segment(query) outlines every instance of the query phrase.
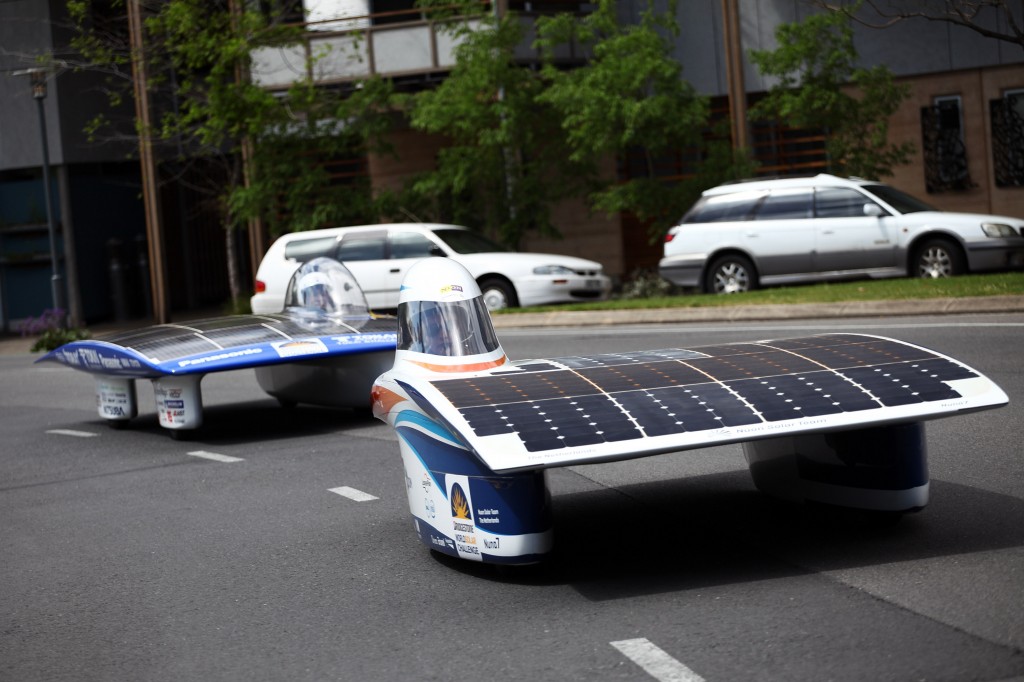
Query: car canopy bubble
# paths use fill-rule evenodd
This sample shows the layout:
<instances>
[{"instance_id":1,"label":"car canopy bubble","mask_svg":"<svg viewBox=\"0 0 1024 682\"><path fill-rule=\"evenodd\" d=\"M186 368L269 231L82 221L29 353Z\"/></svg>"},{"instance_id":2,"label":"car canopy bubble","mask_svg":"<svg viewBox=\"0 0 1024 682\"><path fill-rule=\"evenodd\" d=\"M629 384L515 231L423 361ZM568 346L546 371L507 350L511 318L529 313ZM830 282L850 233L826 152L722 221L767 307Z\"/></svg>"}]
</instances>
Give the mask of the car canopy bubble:
<instances>
[{"instance_id":1,"label":"car canopy bubble","mask_svg":"<svg viewBox=\"0 0 1024 682\"><path fill-rule=\"evenodd\" d=\"M323 256L304 263L294 274L289 283L285 299L285 310L291 313L324 313L333 317L366 316L370 312L364 294L351 272L338 261Z\"/></svg>"}]
</instances>

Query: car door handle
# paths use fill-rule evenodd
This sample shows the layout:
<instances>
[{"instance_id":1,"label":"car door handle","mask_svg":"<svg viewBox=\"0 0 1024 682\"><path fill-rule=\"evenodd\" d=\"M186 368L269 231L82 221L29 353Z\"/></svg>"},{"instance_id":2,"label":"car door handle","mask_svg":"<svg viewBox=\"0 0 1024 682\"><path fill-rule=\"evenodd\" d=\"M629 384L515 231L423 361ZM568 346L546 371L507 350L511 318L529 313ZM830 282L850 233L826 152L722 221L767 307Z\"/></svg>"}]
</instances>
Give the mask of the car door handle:
<instances>
[{"instance_id":1,"label":"car door handle","mask_svg":"<svg viewBox=\"0 0 1024 682\"><path fill-rule=\"evenodd\" d=\"M401 272L401 268L391 268L390 271L390 273L399 273Z\"/></svg>"},{"instance_id":2,"label":"car door handle","mask_svg":"<svg viewBox=\"0 0 1024 682\"><path fill-rule=\"evenodd\" d=\"M830 235L835 233L835 231L833 230L824 230L823 229L822 234L826 235Z\"/></svg>"}]
</instances>

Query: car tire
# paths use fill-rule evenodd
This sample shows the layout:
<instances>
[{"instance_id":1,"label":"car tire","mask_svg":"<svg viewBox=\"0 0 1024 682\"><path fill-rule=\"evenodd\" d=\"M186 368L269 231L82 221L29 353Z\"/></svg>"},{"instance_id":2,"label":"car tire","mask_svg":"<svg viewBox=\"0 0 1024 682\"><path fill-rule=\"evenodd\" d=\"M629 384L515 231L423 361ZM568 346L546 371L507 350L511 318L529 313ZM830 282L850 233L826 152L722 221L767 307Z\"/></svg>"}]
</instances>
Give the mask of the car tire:
<instances>
[{"instance_id":1,"label":"car tire","mask_svg":"<svg viewBox=\"0 0 1024 682\"><path fill-rule=\"evenodd\" d=\"M483 297L484 302L488 310L492 311L506 308L517 307L518 303L515 292L511 284L504 280L497 278L488 278L480 281L480 287Z\"/></svg>"},{"instance_id":2,"label":"car tire","mask_svg":"<svg viewBox=\"0 0 1024 682\"><path fill-rule=\"evenodd\" d=\"M752 262L744 256L730 254L715 259L705 273L704 284L704 292L717 294L738 293L758 289L758 278Z\"/></svg>"},{"instance_id":3,"label":"car tire","mask_svg":"<svg viewBox=\"0 0 1024 682\"><path fill-rule=\"evenodd\" d=\"M958 245L947 239L928 239L916 249L912 264L912 273L918 278L938 278L954 276L963 274L966 270L963 254Z\"/></svg>"}]
</instances>

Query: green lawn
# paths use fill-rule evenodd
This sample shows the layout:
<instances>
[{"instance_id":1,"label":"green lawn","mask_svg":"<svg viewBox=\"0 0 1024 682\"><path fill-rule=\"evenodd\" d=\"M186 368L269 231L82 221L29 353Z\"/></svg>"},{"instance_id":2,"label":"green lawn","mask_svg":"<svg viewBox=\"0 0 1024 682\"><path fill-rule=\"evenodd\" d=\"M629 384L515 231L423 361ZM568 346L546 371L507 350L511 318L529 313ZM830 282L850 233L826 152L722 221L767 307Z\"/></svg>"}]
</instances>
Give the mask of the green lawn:
<instances>
[{"instance_id":1,"label":"green lawn","mask_svg":"<svg viewBox=\"0 0 1024 682\"><path fill-rule=\"evenodd\" d=\"M768 288L740 294L720 295L707 295L699 294L655 297L639 299L615 299L599 302L502 310L504 314L561 310L591 310L726 306L772 304L820 303L865 300L882 300L1017 295L1024 294L1024 272L977 275L970 275L941 279L916 279L902 278Z\"/></svg>"}]
</instances>

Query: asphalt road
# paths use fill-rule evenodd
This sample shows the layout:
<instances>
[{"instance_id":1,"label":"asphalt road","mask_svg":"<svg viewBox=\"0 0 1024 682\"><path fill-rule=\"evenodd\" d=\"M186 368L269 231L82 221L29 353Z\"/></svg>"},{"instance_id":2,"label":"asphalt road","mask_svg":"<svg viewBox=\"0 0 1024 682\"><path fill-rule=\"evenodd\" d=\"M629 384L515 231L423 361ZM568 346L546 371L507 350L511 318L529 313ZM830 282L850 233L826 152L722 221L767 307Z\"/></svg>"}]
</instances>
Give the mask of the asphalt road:
<instances>
[{"instance_id":1,"label":"asphalt road","mask_svg":"<svg viewBox=\"0 0 1024 682\"><path fill-rule=\"evenodd\" d=\"M793 336L844 329L885 335L928 346L971 364L998 382L1012 398L1007 408L928 423L932 504L894 526L878 528L852 518L774 501L755 492L738 445L622 462L551 470L557 548L548 566L507 571L436 557L416 541L411 527L397 442L387 426L355 413L301 407L287 412L261 393L250 371L208 376L203 383L207 427L192 441L175 441L157 426L149 386L139 385L141 415L128 430L111 430L94 414L92 378L65 368L32 365L30 354L0 355L0 680L536 680L1024 680L1024 376L1020 357L1024 314L499 330L506 350L514 358L680 346ZM331 491L344 485L377 498L359 502ZM238 461L208 459L209 452Z\"/></svg>"}]
</instances>

